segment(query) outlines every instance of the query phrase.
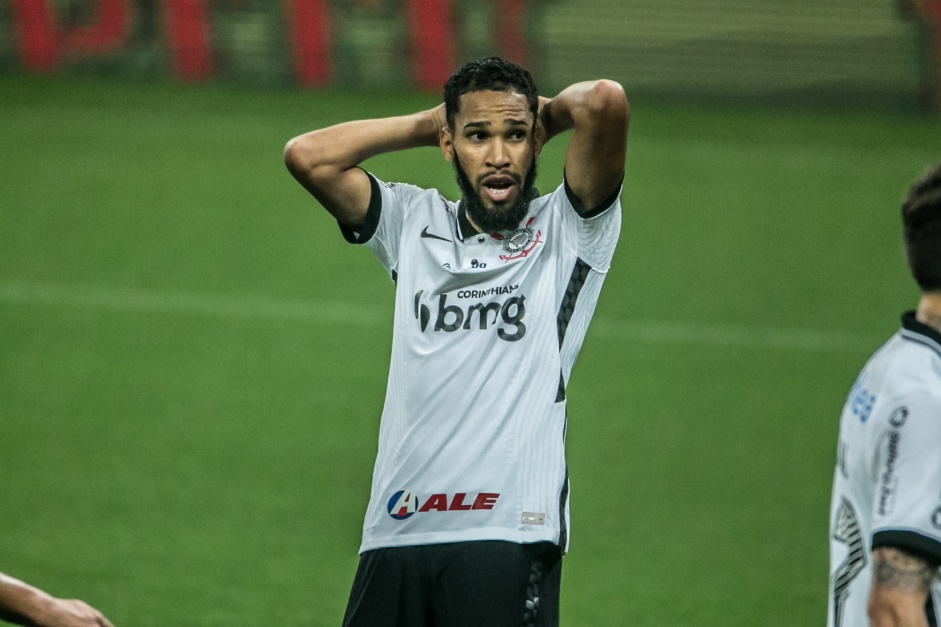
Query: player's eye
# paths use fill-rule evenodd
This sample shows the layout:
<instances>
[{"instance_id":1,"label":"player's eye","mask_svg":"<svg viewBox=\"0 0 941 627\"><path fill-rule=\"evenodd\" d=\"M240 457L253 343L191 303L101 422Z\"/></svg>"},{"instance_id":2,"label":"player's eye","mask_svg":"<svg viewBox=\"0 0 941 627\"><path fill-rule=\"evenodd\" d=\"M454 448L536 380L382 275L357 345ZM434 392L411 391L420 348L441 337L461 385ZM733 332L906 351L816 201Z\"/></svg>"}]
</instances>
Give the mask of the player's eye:
<instances>
[{"instance_id":1,"label":"player's eye","mask_svg":"<svg viewBox=\"0 0 941 627\"><path fill-rule=\"evenodd\" d=\"M482 131L475 131L467 134L467 138L473 141L477 142L482 141L486 138L486 134Z\"/></svg>"}]
</instances>

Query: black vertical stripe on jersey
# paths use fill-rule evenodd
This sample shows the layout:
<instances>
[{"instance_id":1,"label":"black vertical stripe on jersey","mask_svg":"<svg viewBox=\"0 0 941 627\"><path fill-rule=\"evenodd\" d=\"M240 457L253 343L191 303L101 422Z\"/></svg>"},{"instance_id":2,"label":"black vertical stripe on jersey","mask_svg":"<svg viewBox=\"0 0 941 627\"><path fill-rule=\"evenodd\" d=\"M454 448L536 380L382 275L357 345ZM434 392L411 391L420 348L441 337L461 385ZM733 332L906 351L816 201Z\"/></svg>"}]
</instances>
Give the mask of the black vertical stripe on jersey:
<instances>
[{"instance_id":1,"label":"black vertical stripe on jersey","mask_svg":"<svg viewBox=\"0 0 941 627\"><path fill-rule=\"evenodd\" d=\"M561 349L567 328L573 315L578 297L583 286L591 269L591 266L579 258L577 258L568 284L562 298L557 318L559 345Z\"/></svg>"},{"instance_id":2,"label":"black vertical stripe on jersey","mask_svg":"<svg viewBox=\"0 0 941 627\"><path fill-rule=\"evenodd\" d=\"M558 340L561 349L566 331L573 314L579 294L591 269L589 265L580 259L577 259L561 301L557 318ZM563 374L560 370L559 387L557 391L556 402L561 402L565 400L565 383Z\"/></svg>"},{"instance_id":3,"label":"black vertical stripe on jersey","mask_svg":"<svg viewBox=\"0 0 941 627\"><path fill-rule=\"evenodd\" d=\"M566 465L563 485L559 501L559 509L560 533L558 546L564 551L567 543L568 527L565 513L568 496L569 486L569 475L567 465Z\"/></svg>"},{"instance_id":4,"label":"black vertical stripe on jersey","mask_svg":"<svg viewBox=\"0 0 941 627\"><path fill-rule=\"evenodd\" d=\"M581 259L577 258L560 304L557 320L559 348L562 348L568 326L573 316L578 297L592 268L589 264ZM566 464L563 487L560 494L559 505L560 534L559 545L563 550L567 543L568 528L565 513L569 488L569 480L568 469ZM557 393L557 402L565 399L565 383L563 373L560 372L560 381Z\"/></svg>"},{"instance_id":5,"label":"black vertical stripe on jersey","mask_svg":"<svg viewBox=\"0 0 941 627\"><path fill-rule=\"evenodd\" d=\"M558 385L556 400L555 401L556 403L561 402L565 400L565 383L563 374L560 369L559 387Z\"/></svg>"}]
</instances>

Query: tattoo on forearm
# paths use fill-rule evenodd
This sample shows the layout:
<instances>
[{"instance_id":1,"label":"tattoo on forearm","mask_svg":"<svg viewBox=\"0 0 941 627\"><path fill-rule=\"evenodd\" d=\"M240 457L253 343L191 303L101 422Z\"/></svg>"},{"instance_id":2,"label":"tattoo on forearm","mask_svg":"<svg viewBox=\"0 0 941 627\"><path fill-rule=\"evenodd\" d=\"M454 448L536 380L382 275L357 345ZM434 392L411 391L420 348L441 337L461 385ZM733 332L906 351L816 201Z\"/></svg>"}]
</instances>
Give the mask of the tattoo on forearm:
<instances>
[{"instance_id":1,"label":"tattoo on forearm","mask_svg":"<svg viewBox=\"0 0 941 627\"><path fill-rule=\"evenodd\" d=\"M908 594L923 594L929 590L935 571L925 560L911 555L898 549L885 547L876 550L873 556L874 576L876 585Z\"/></svg>"}]
</instances>

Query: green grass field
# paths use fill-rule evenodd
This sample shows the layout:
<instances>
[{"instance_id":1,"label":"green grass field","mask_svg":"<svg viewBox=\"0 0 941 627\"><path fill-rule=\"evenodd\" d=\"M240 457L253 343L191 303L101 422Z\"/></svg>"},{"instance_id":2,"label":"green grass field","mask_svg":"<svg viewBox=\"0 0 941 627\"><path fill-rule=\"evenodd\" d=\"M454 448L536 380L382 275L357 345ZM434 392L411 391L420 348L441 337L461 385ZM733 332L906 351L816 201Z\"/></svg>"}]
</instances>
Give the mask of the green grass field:
<instances>
[{"instance_id":1,"label":"green grass field","mask_svg":"<svg viewBox=\"0 0 941 627\"><path fill-rule=\"evenodd\" d=\"M393 284L367 251L346 245L328 215L291 179L280 161L283 143L305 130L350 118L404 113L434 104L434 98L410 94L250 91L218 86L120 84L103 79L0 77L0 569L64 596L86 599L120 625L339 625L352 577L370 479L389 350ZM634 99L622 240L569 390L569 457L573 494L572 545L563 576L563 623L568 626L802 626L823 624L826 608L828 503L839 409L859 368L917 298L901 252L897 205L910 180L939 156L941 121L885 112L809 112L690 108ZM450 167L431 149L376 159L367 166L387 180L404 180L456 193ZM548 145L541 162L540 187L560 183L564 138Z\"/></svg>"}]
</instances>

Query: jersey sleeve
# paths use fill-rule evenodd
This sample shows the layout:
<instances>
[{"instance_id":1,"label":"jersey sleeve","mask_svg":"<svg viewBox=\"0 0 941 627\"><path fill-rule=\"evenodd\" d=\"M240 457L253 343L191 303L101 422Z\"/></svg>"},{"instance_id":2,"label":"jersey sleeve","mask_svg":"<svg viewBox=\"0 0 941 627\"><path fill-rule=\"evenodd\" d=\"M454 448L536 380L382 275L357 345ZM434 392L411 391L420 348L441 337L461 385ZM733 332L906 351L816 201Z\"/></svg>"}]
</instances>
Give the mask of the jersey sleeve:
<instances>
[{"instance_id":1,"label":"jersey sleeve","mask_svg":"<svg viewBox=\"0 0 941 627\"><path fill-rule=\"evenodd\" d=\"M878 449L876 464L876 492L873 503L872 548L894 547L919 555L935 564L941 564L941 397L925 393L898 403L889 416L889 426Z\"/></svg>"},{"instance_id":2,"label":"jersey sleeve","mask_svg":"<svg viewBox=\"0 0 941 627\"><path fill-rule=\"evenodd\" d=\"M566 221L570 223L575 233L574 243L576 255L596 270L605 273L610 266L620 232L621 222L620 185L611 196L594 208L583 208L577 198L569 187L567 182L563 182L565 196L571 208L566 214Z\"/></svg>"},{"instance_id":3,"label":"jersey sleeve","mask_svg":"<svg viewBox=\"0 0 941 627\"><path fill-rule=\"evenodd\" d=\"M367 172L371 186L370 200L365 223L360 231L355 231L339 223L341 232L348 243L364 245L373 253L387 271L394 277L398 267L400 238L403 224L408 208L423 190L412 185L384 182Z\"/></svg>"}]
</instances>

